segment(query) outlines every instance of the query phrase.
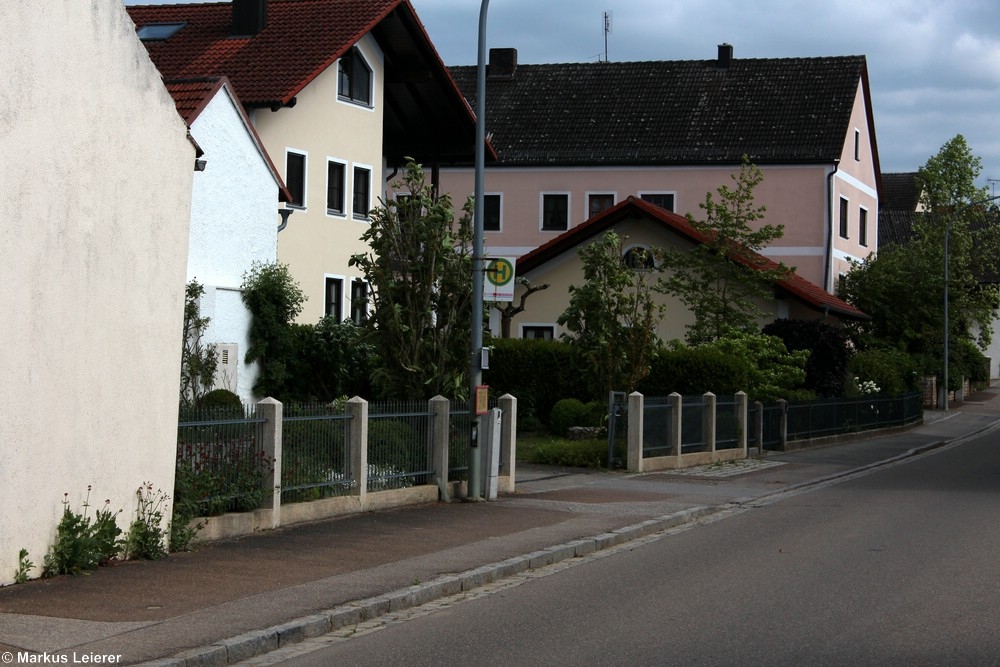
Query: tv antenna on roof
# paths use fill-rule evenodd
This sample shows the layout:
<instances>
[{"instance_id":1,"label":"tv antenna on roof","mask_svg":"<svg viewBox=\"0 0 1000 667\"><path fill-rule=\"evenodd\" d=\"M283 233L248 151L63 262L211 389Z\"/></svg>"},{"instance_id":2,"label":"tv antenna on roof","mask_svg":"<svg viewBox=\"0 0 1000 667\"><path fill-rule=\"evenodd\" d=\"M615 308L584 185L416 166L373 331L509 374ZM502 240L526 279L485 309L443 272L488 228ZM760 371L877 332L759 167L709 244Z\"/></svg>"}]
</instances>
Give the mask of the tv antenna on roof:
<instances>
[{"instance_id":1,"label":"tv antenna on roof","mask_svg":"<svg viewBox=\"0 0 1000 667\"><path fill-rule=\"evenodd\" d=\"M612 31L612 13L606 10L603 14L604 50L604 61L608 63L608 36Z\"/></svg>"},{"instance_id":2,"label":"tv antenna on roof","mask_svg":"<svg viewBox=\"0 0 1000 667\"><path fill-rule=\"evenodd\" d=\"M987 178L987 182L990 184L991 190L991 195L995 195L996 184L1000 182L1000 178Z\"/></svg>"}]
</instances>

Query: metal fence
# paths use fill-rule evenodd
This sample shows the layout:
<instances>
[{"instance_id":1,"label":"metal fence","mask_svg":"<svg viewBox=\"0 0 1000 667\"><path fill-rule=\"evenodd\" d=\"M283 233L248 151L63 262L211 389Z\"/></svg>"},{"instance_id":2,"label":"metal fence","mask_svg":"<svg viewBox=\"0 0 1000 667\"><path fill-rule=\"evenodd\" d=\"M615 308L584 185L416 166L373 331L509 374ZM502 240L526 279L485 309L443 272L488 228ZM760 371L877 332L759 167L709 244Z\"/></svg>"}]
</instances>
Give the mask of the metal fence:
<instances>
[{"instance_id":1,"label":"metal fence","mask_svg":"<svg viewBox=\"0 0 1000 667\"><path fill-rule=\"evenodd\" d=\"M922 393L915 392L893 397L874 395L852 398L821 399L810 401L751 403L748 407L748 424L757 426L748 429L748 446L764 449L780 449L785 441L803 440L913 423L922 417ZM644 402L643 429L643 458L670 454L669 433L673 432L672 415L667 397L645 397ZM706 450L704 409L706 404L703 396L686 396L682 398L681 417L681 440L682 454ZM608 467L621 466L624 459L618 453L627 440L628 418L628 402L625 392L612 392L609 397L608 447ZM718 396L716 400L716 449L737 448L740 436L738 419L735 414L736 399L732 396Z\"/></svg>"},{"instance_id":2,"label":"metal fence","mask_svg":"<svg viewBox=\"0 0 1000 667\"><path fill-rule=\"evenodd\" d=\"M348 445L348 437L352 416L346 413L342 404L290 404L284 407L282 435L281 502L298 502L349 494L354 484Z\"/></svg>"},{"instance_id":3,"label":"metal fence","mask_svg":"<svg viewBox=\"0 0 1000 667\"><path fill-rule=\"evenodd\" d=\"M245 408L185 409L181 411L178 427L174 505L191 516L209 516L231 511L244 511L257 508L268 494L263 483L273 469L273 461L267 458L262 449L262 431L266 420L257 418L253 405Z\"/></svg>"},{"instance_id":4,"label":"metal fence","mask_svg":"<svg viewBox=\"0 0 1000 667\"><path fill-rule=\"evenodd\" d=\"M388 403L372 403L369 407L368 444L368 490L373 491L403 488L432 482L433 469L432 460L433 425L432 420L434 413L429 411L428 402L392 402Z\"/></svg>"},{"instance_id":5,"label":"metal fence","mask_svg":"<svg viewBox=\"0 0 1000 667\"><path fill-rule=\"evenodd\" d=\"M848 433L907 424L917 420L922 414L923 397L919 391L896 397L870 395L854 398L827 399L791 402L787 403L787 440L796 440Z\"/></svg>"}]
</instances>

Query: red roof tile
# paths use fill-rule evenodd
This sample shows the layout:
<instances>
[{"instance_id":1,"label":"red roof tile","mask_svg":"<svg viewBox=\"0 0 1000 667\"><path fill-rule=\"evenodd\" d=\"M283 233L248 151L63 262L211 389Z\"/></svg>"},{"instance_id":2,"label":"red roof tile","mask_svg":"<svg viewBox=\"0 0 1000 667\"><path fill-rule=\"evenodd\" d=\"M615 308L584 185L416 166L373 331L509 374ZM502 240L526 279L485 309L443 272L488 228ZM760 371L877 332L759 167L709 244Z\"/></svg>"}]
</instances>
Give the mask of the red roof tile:
<instances>
[{"instance_id":1,"label":"red roof tile","mask_svg":"<svg viewBox=\"0 0 1000 667\"><path fill-rule=\"evenodd\" d=\"M249 106L265 106L288 103L306 85L328 67L404 0L269 0L266 28L254 37L233 38L229 36L232 19L232 3L182 4L150 6L130 6L126 8L138 28L151 23L186 22L185 26L167 40L144 42L149 54L165 79L228 76L242 101Z\"/></svg>"},{"instance_id":2,"label":"red roof tile","mask_svg":"<svg viewBox=\"0 0 1000 667\"><path fill-rule=\"evenodd\" d=\"M615 206L577 226L521 257L517 261L517 274L522 275L604 231L616 224L630 218L643 217L682 236L695 243L707 243L707 237L695 229L685 217L669 211L638 198L631 196ZM776 282L776 287L815 309L849 319L870 319L868 315L793 272L783 279ZM777 268L778 264L755 252L751 259L739 257L734 259L747 265L751 263L764 269Z\"/></svg>"}]
</instances>

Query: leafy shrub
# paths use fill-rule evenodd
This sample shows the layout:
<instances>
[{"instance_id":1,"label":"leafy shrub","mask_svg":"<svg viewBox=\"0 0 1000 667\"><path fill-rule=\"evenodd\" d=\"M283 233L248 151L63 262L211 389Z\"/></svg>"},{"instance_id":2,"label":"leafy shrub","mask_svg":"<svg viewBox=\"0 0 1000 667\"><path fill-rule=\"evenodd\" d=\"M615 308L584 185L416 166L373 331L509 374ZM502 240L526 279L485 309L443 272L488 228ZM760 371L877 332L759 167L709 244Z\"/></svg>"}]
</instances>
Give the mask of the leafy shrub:
<instances>
[{"instance_id":1,"label":"leafy shrub","mask_svg":"<svg viewBox=\"0 0 1000 667\"><path fill-rule=\"evenodd\" d=\"M872 349L856 353L850 362L849 369L853 377L857 377L859 382L873 382L886 395L897 395L917 388L920 365L918 360L905 352L894 349Z\"/></svg>"},{"instance_id":2,"label":"leafy shrub","mask_svg":"<svg viewBox=\"0 0 1000 667\"><path fill-rule=\"evenodd\" d=\"M746 391L748 386L748 365L743 359L709 347L692 348L678 346L660 353L653 361L650 375L638 385L638 391L648 396L665 396L674 392L684 395L702 394L710 391L717 394L733 394L739 391Z\"/></svg>"},{"instance_id":3,"label":"leafy shrub","mask_svg":"<svg viewBox=\"0 0 1000 667\"><path fill-rule=\"evenodd\" d=\"M125 556L130 559L156 560L167 556L167 535L162 524L169 497L158 490L154 492L151 484L143 483L136 492L137 506L135 515L125 539Z\"/></svg>"},{"instance_id":4,"label":"leafy shrub","mask_svg":"<svg viewBox=\"0 0 1000 667\"><path fill-rule=\"evenodd\" d=\"M792 391L801 390L806 375L804 368L810 354L807 350L788 351L780 338L761 334L751 334L733 331L729 336L717 340L705 346L737 359L742 359L746 365L747 381L745 391L752 400L771 400L790 397Z\"/></svg>"},{"instance_id":5,"label":"leafy shrub","mask_svg":"<svg viewBox=\"0 0 1000 667\"><path fill-rule=\"evenodd\" d=\"M243 407L242 401L238 395L226 389L215 389L205 394L198 403L199 408L206 409L224 409L236 411L237 410L242 411Z\"/></svg>"},{"instance_id":6,"label":"leafy shrub","mask_svg":"<svg viewBox=\"0 0 1000 667\"><path fill-rule=\"evenodd\" d=\"M551 465L558 465L571 467L602 468L607 458L608 452L607 439L576 440L572 441L553 437L533 438L518 443L518 459L526 462Z\"/></svg>"},{"instance_id":7,"label":"leafy shrub","mask_svg":"<svg viewBox=\"0 0 1000 667\"><path fill-rule=\"evenodd\" d=\"M780 338L789 351L809 350L811 354L805 365L806 376L803 387L823 397L835 397L843 395L848 374L848 367L852 354L847 333L844 329L832 326L819 320L802 320L778 319L765 326L762 333Z\"/></svg>"},{"instance_id":8,"label":"leafy shrub","mask_svg":"<svg viewBox=\"0 0 1000 667\"><path fill-rule=\"evenodd\" d=\"M975 383L989 382L990 376L989 359L983 355L979 348L969 340L960 340L955 354L957 358L953 363L960 375ZM949 382L953 374L949 373Z\"/></svg>"},{"instance_id":9,"label":"leafy shrub","mask_svg":"<svg viewBox=\"0 0 1000 667\"><path fill-rule=\"evenodd\" d=\"M483 374L484 383L489 385L493 395L511 394L518 399L518 418L547 420L556 401L562 398L590 399L580 377L573 350L568 344L559 341L527 339L495 339L492 343L490 366Z\"/></svg>"},{"instance_id":10,"label":"leafy shrub","mask_svg":"<svg viewBox=\"0 0 1000 667\"><path fill-rule=\"evenodd\" d=\"M558 400L550 411L549 428L552 433L562 436L566 435L570 427L583 425L588 419L589 409L581 400L573 398Z\"/></svg>"}]
</instances>

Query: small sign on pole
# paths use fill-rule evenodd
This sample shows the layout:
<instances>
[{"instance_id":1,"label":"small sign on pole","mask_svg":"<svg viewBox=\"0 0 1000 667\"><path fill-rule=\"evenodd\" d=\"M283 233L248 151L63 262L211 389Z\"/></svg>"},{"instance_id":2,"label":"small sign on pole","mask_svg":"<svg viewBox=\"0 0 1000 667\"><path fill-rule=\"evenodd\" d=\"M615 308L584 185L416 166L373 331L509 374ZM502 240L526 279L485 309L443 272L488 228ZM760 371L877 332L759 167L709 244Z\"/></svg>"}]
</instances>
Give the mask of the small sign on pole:
<instances>
[{"instance_id":1,"label":"small sign on pole","mask_svg":"<svg viewBox=\"0 0 1000 667\"><path fill-rule=\"evenodd\" d=\"M515 265L516 259L511 257L502 257L500 258L487 258L486 262L483 299L487 301L504 302L513 302L515 282Z\"/></svg>"},{"instance_id":2,"label":"small sign on pole","mask_svg":"<svg viewBox=\"0 0 1000 667\"><path fill-rule=\"evenodd\" d=\"M486 385L480 385L476 387L475 399L476 397L475 414L478 416L487 414L489 412L488 401L488 391L489 387Z\"/></svg>"}]
</instances>

